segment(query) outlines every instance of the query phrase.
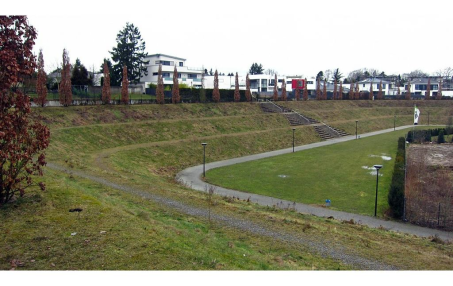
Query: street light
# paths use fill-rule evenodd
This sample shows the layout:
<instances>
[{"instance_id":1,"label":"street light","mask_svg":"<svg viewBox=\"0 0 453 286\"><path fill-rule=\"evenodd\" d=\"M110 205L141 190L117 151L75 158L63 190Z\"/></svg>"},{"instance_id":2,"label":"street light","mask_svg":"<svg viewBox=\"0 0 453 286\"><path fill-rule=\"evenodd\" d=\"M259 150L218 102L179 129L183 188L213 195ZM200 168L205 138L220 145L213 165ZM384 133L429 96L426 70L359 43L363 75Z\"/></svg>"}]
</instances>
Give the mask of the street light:
<instances>
[{"instance_id":1,"label":"street light","mask_svg":"<svg viewBox=\"0 0 453 286\"><path fill-rule=\"evenodd\" d=\"M376 218L377 212L377 206L378 190L378 183L379 169L380 169L384 166L380 165L374 165L374 169L375 167L377 172L376 185L376 189L375 206L375 211L374 215Z\"/></svg>"},{"instance_id":2,"label":"street light","mask_svg":"<svg viewBox=\"0 0 453 286\"><path fill-rule=\"evenodd\" d=\"M394 115L394 132L396 129L396 115Z\"/></svg>"},{"instance_id":3,"label":"street light","mask_svg":"<svg viewBox=\"0 0 453 286\"><path fill-rule=\"evenodd\" d=\"M356 122L356 138L357 140L357 135L358 137L357 132L358 120L354 121Z\"/></svg>"},{"instance_id":4,"label":"street light","mask_svg":"<svg viewBox=\"0 0 453 286\"><path fill-rule=\"evenodd\" d=\"M295 142L295 128L292 128L293 132L293 152L294 154Z\"/></svg>"},{"instance_id":5,"label":"street light","mask_svg":"<svg viewBox=\"0 0 453 286\"><path fill-rule=\"evenodd\" d=\"M201 143L203 147L203 177L205 177L205 148L207 144L208 143Z\"/></svg>"}]
</instances>

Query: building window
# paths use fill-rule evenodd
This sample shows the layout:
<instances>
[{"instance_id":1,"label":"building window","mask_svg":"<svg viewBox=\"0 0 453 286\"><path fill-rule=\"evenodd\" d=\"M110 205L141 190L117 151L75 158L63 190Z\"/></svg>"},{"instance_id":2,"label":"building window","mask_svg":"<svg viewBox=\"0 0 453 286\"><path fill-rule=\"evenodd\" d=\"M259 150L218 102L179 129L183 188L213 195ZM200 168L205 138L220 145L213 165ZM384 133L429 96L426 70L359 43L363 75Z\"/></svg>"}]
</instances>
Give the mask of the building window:
<instances>
[{"instance_id":1,"label":"building window","mask_svg":"<svg viewBox=\"0 0 453 286\"><path fill-rule=\"evenodd\" d=\"M262 87L266 87L267 81L267 79L261 79L261 85Z\"/></svg>"},{"instance_id":2,"label":"building window","mask_svg":"<svg viewBox=\"0 0 453 286\"><path fill-rule=\"evenodd\" d=\"M275 81L276 80L272 79L270 80L269 81L269 86L274 86L275 85Z\"/></svg>"},{"instance_id":3,"label":"building window","mask_svg":"<svg viewBox=\"0 0 453 286\"><path fill-rule=\"evenodd\" d=\"M289 84L292 84L292 81L288 81L285 83Z\"/></svg>"},{"instance_id":4,"label":"building window","mask_svg":"<svg viewBox=\"0 0 453 286\"><path fill-rule=\"evenodd\" d=\"M179 66L182 67L183 66L183 62L179 62Z\"/></svg>"},{"instance_id":5,"label":"building window","mask_svg":"<svg viewBox=\"0 0 453 286\"><path fill-rule=\"evenodd\" d=\"M170 73L162 73L162 77L170 77Z\"/></svg>"},{"instance_id":6,"label":"building window","mask_svg":"<svg viewBox=\"0 0 453 286\"><path fill-rule=\"evenodd\" d=\"M197 78L197 74L188 74L188 78L195 79L193 78Z\"/></svg>"},{"instance_id":7,"label":"building window","mask_svg":"<svg viewBox=\"0 0 453 286\"><path fill-rule=\"evenodd\" d=\"M278 82L281 83L282 81L282 79L278 79Z\"/></svg>"},{"instance_id":8,"label":"building window","mask_svg":"<svg viewBox=\"0 0 453 286\"><path fill-rule=\"evenodd\" d=\"M307 81L307 84L313 84L313 81Z\"/></svg>"},{"instance_id":9,"label":"building window","mask_svg":"<svg viewBox=\"0 0 453 286\"><path fill-rule=\"evenodd\" d=\"M386 84L382 84L382 88L385 89L386 89Z\"/></svg>"},{"instance_id":10,"label":"building window","mask_svg":"<svg viewBox=\"0 0 453 286\"><path fill-rule=\"evenodd\" d=\"M365 84L363 84L363 87L365 87Z\"/></svg>"},{"instance_id":11,"label":"building window","mask_svg":"<svg viewBox=\"0 0 453 286\"><path fill-rule=\"evenodd\" d=\"M178 74L178 78L182 78L182 76L179 72Z\"/></svg>"},{"instance_id":12,"label":"building window","mask_svg":"<svg viewBox=\"0 0 453 286\"><path fill-rule=\"evenodd\" d=\"M154 76L158 76L158 72L154 72L153 75Z\"/></svg>"}]
</instances>

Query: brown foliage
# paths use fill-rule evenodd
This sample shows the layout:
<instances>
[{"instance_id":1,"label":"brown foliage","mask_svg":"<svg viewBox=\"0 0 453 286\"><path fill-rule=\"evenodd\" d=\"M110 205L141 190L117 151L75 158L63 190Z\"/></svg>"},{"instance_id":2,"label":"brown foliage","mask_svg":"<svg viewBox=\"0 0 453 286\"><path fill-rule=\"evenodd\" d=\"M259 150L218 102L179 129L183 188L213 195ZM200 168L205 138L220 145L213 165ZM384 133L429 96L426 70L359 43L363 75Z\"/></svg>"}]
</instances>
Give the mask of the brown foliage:
<instances>
[{"instance_id":1,"label":"brown foliage","mask_svg":"<svg viewBox=\"0 0 453 286\"><path fill-rule=\"evenodd\" d=\"M104 78L102 92L102 100L103 104L109 104L111 100L111 96L110 79L110 72L106 61L104 61L103 72Z\"/></svg>"},{"instance_id":2,"label":"brown foliage","mask_svg":"<svg viewBox=\"0 0 453 286\"><path fill-rule=\"evenodd\" d=\"M36 104L40 105L43 108L47 100L47 89L46 85L47 77L46 73L44 70L44 63L42 51L41 49L38 58L38 70L36 86L36 91L38 96L35 100Z\"/></svg>"},{"instance_id":3,"label":"brown foliage","mask_svg":"<svg viewBox=\"0 0 453 286\"><path fill-rule=\"evenodd\" d=\"M274 84L273 99L273 101L277 101L278 99L278 89L277 82L278 84L277 76L275 73Z\"/></svg>"},{"instance_id":4,"label":"brown foliage","mask_svg":"<svg viewBox=\"0 0 453 286\"><path fill-rule=\"evenodd\" d=\"M321 96L320 81L319 77L317 80L316 91L316 98L317 100L321 100L322 99Z\"/></svg>"},{"instance_id":5,"label":"brown foliage","mask_svg":"<svg viewBox=\"0 0 453 286\"><path fill-rule=\"evenodd\" d=\"M216 69L214 76L214 87L212 95L212 100L217 103L220 102L220 93L218 83L219 85L218 74L218 73Z\"/></svg>"},{"instance_id":6,"label":"brown foliage","mask_svg":"<svg viewBox=\"0 0 453 286\"><path fill-rule=\"evenodd\" d=\"M44 150L48 147L50 134L47 127L38 122L32 122L28 119L31 112L30 98L17 89L18 85L24 81L24 77L31 75L36 67L35 58L32 51L37 34L33 26L29 26L26 16L0 16L0 127L0 206L11 200L15 194L24 195L25 189L33 185L32 176L43 176L42 167L46 164ZM39 183L39 187L44 190L46 185Z\"/></svg>"},{"instance_id":7,"label":"brown foliage","mask_svg":"<svg viewBox=\"0 0 453 286\"><path fill-rule=\"evenodd\" d=\"M351 82L350 84L349 97L350 100L354 100L355 99L354 94L354 84Z\"/></svg>"},{"instance_id":8,"label":"brown foliage","mask_svg":"<svg viewBox=\"0 0 453 286\"><path fill-rule=\"evenodd\" d=\"M122 85L121 92L121 103L128 104L129 102L129 97L128 88L129 84L127 72L127 66L125 65L124 64L123 69Z\"/></svg>"},{"instance_id":9,"label":"brown foliage","mask_svg":"<svg viewBox=\"0 0 453 286\"><path fill-rule=\"evenodd\" d=\"M295 93L295 100L298 101L300 100L300 89L298 88L296 88Z\"/></svg>"},{"instance_id":10,"label":"brown foliage","mask_svg":"<svg viewBox=\"0 0 453 286\"><path fill-rule=\"evenodd\" d=\"M373 100L374 95L373 88L373 84L372 81L370 85L369 100Z\"/></svg>"},{"instance_id":11,"label":"brown foliage","mask_svg":"<svg viewBox=\"0 0 453 286\"><path fill-rule=\"evenodd\" d=\"M246 90L245 95L248 102L251 102L251 96L250 87L250 83L249 74L247 74L246 79Z\"/></svg>"},{"instance_id":12,"label":"brown foliage","mask_svg":"<svg viewBox=\"0 0 453 286\"><path fill-rule=\"evenodd\" d=\"M382 100L383 99L382 84L382 79L379 84L379 88L377 98L378 100Z\"/></svg>"},{"instance_id":13,"label":"brown foliage","mask_svg":"<svg viewBox=\"0 0 453 286\"><path fill-rule=\"evenodd\" d=\"M343 89L341 81L340 83L339 92L337 98L338 100L342 100L343 98Z\"/></svg>"},{"instance_id":14,"label":"brown foliage","mask_svg":"<svg viewBox=\"0 0 453 286\"><path fill-rule=\"evenodd\" d=\"M235 102L239 102L240 100L239 83L238 78L238 74L236 71L235 79L235 83L234 100Z\"/></svg>"},{"instance_id":15,"label":"brown foliage","mask_svg":"<svg viewBox=\"0 0 453 286\"><path fill-rule=\"evenodd\" d=\"M360 99L360 95L359 84L357 81L355 89L355 99L358 100Z\"/></svg>"},{"instance_id":16,"label":"brown foliage","mask_svg":"<svg viewBox=\"0 0 453 286\"><path fill-rule=\"evenodd\" d=\"M437 100L441 100L442 98L442 81L439 82L439 87L438 92L436 98Z\"/></svg>"},{"instance_id":17,"label":"brown foliage","mask_svg":"<svg viewBox=\"0 0 453 286\"><path fill-rule=\"evenodd\" d=\"M179 87L178 72L176 66L176 64L174 68L173 79L172 96L172 103L175 104L180 102L181 98L180 99Z\"/></svg>"},{"instance_id":18,"label":"brown foliage","mask_svg":"<svg viewBox=\"0 0 453 286\"><path fill-rule=\"evenodd\" d=\"M283 101L287 101L287 98L286 85L285 79L283 79L282 82L282 96L281 96Z\"/></svg>"},{"instance_id":19,"label":"brown foliage","mask_svg":"<svg viewBox=\"0 0 453 286\"><path fill-rule=\"evenodd\" d=\"M429 78L428 81L427 90L425 92L425 100L429 100L430 98L430 84L431 82Z\"/></svg>"},{"instance_id":20,"label":"brown foliage","mask_svg":"<svg viewBox=\"0 0 453 286\"><path fill-rule=\"evenodd\" d=\"M323 100L327 100L327 82L325 78L324 83L322 97Z\"/></svg>"},{"instance_id":21,"label":"brown foliage","mask_svg":"<svg viewBox=\"0 0 453 286\"><path fill-rule=\"evenodd\" d=\"M65 48L63 51L63 58L61 76L61 80L59 88L59 94L60 104L61 104L66 107L70 105L72 102L72 87L71 83L70 66L68 54Z\"/></svg>"},{"instance_id":22,"label":"brown foliage","mask_svg":"<svg viewBox=\"0 0 453 286\"><path fill-rule=\"evenodd\" d=\"M305 77L305 82L303 94L303 99L304 101L308 100L308 89L307 84L307 80Z\"/></svg>"},{"instance_id":23,"label":"brown foliage","mask_svg":"<svg viewBox=\"0 0 453 286\"><path fill-rule=\"evenodd\" d=\"M338 99L337 98L337 81L334 81L334 90L332 98L334 100Z\"/></svg>"},{"instance_id":24,"label":"brown foliage","mask_svg":"<svg viewBox=\"0 0 453 286\"><path fill-rule=\"evenodd\" d=\"M156 102L159 104L163 104L165 103L164 96L164 87L162 73L162 66L160 63L158 71L158 81L156 91Z\"/></svg>"},{"instance_id":25,"label":"brown foliage","mask_svg":"<svg viewBox=\"0 0 453 286\"><path fill-rule=\"evenodd\" d=\"M407 85L407 88L405 98L407 100L411 100L411 93L410 89L411 87L410 80Z\"/></svg>"}]
</instances>

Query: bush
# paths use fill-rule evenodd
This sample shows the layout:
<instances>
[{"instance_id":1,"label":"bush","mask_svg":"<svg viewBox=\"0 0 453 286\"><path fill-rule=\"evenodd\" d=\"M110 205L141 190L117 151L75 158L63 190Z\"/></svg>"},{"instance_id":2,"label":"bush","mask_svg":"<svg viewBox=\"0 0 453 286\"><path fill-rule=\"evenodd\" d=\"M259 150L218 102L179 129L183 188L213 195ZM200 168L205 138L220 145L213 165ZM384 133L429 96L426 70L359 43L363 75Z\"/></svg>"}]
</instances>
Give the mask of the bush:
<instances>
[{"instance_id":1,"label":"bush","mask_svg":"<svg viewBox=\"0 0 453 286\"><path fill-rule=\"evenodd\" d=\"M404 203L405 171L405 143L406 139L403 137L398 138L398 146L397 155L396 155L392 180L388 196L388 202L391 209L393 217L397 218L401 218L403 214L404 208Z\"/></svg>"},{"instance_id":2,"label":"bush","mask_svg":"<svg viewBox=\"0 0 453 286\"><path fill-rule=\"evenodd\" d=\"M442 129L439 133L437 141L438 145L439 144L445 143L444 131Z\"/></svg>"}]
</instances>

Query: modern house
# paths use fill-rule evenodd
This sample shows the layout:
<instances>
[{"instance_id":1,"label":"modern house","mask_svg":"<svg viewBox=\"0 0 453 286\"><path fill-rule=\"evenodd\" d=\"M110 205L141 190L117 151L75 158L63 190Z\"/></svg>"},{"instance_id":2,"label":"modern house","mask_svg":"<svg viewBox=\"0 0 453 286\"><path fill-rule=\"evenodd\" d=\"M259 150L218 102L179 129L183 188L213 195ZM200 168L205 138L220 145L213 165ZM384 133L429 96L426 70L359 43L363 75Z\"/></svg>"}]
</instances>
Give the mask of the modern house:
<instances>
[{"instance_id":1,"label":"modern house","mask_svg":"<svg viewBox=\"0 0 453 286\"><path fill-rule=\"evenodd\" d=\"M439 89L439 85L440 79L436 78L416 78L418 79L414 79L410 80L410 92L416 96L424 96L428 86L428 81L430 81L430 88L431 96L436 96ZM403 90L407 90L408 86L408 84L406 84Z\"/></svg>"},{"instance_id":2,"label":"modern house","mask_svg":"<svg viewBox=\"0 0 453 286\"><path fill-rule=\"evenodd\" d=\"M201 87L201 82L203 70L202 68L198 68L188 67L186 64L186 59L181 58L163 54L153 54L153 55L146 56L144 60L149 62L146 66L149 75L140 77L140 83L145 85L146 88L150 83L157 84L158 80L158 73L159 65L162 65L162 74L164 82L164 85L173 84L173 79L174 67L176 66L178 74L179 83L184 83L191 87Z\"/></svg>"},{"instance_id":3,"label":"modern house","mask_svg":"<svg viewBox=\"0 0 453 286\"><path fill-rule=\"evenodd\" d=\"M369 92L372 84L373 92L376 95L379 90L379 85L382 84L382 91L384 96L387 95L396 95L397 93L397 87L392 82L384 80L382 80L378 78L369 78L358 82L359 84L359 88L360 92ZM400 88L400 89L402 93L403 88Z\"/></svg>"}]
</instances>

